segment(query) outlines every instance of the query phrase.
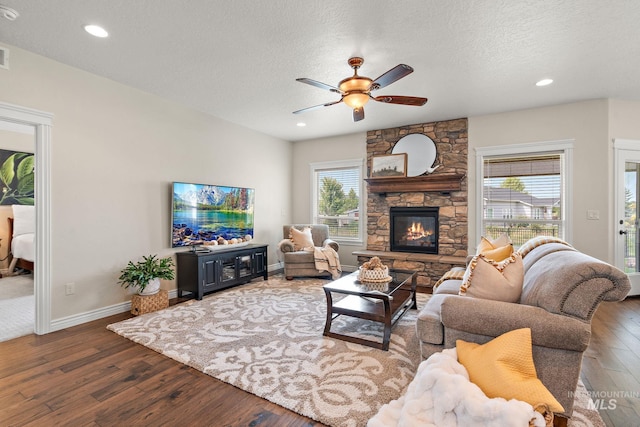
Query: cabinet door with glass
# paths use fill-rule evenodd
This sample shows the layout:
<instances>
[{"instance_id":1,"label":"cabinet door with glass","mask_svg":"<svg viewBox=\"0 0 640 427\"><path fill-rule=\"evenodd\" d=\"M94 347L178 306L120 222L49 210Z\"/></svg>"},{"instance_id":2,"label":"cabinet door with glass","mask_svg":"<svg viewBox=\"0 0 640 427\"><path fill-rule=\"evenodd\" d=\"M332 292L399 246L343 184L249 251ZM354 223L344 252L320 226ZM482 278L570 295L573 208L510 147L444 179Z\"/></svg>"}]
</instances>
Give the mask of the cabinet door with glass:
<instances>
[{"instance_id":1,"label":"cabinet door with glass","mask_svg":"<svg viewBox=\"0 0 640 427\"><path fill-rule=\"evenodd\" d=\"M251 278L253 274L253 253L245 253L237 256L236 261L237 259L237 267L238 279Z\"/></svg>"},{"instance_id":2,"label":"cabinet door with glass","mask_svg":"<svg viewBox=\"0 0 640 427\"><path fill-rule=\"evenodd\" d=\"M236 254L230 254L228 255L220 256L217 260L217 265L218 285L234 283L237 277Z\"/></svg>"}]
</instances>

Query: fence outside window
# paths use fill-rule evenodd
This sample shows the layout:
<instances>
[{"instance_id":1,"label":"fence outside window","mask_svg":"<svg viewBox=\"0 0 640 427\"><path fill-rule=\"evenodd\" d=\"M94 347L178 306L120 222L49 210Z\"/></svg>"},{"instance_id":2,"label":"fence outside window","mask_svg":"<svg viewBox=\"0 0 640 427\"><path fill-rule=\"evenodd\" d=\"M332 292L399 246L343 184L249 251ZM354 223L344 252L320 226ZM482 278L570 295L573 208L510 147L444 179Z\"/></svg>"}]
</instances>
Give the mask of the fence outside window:
<instances>
[{"instance_id":1,"label":"fence outside window","mask_svg":"<svg viewBox=\"0 0 640 427\"><path fill-rule=\"evenodd\" d=\"M494 239L505 233L509 236L515 248L519 248L531 238L540 236L561 237L560 228L560 224L543 224L532 222L528 223L522 222L504 222L502 221L498 224L489 222L485 219L485 226L484 235L489 238Z\"/></svg>"},{"instance_id":2,"label":"fence outside window","mask_svg":"<svg viewBox=\"0 0 640 427\"><path fill-rule=\"evenodd\" d=\"M341 238L354 239L359 237L359 218L350 216L329 216L319 215L316 219L316 223L321 224L329 225L329 235L333 238Z\"/></svg>"}]
</instances>

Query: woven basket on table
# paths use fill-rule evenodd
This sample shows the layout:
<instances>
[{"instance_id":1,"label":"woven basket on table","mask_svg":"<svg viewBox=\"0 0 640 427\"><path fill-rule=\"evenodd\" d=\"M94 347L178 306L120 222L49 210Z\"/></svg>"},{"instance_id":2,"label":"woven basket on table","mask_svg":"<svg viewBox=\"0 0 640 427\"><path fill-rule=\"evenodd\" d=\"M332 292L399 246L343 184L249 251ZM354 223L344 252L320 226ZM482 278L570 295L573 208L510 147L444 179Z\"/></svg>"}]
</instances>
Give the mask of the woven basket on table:
<instances>
[{"instance_id":1,"label":"woven basket on table","mask_svg":"<svg viewBox=\"0 0 640 427\"><path fill-rule=\"evenodd\" d=\"M388 267L384 266L384 268L371 270L360 267L358 276L359 280L365 283L382 283L387 282L390 280Z\"/></svg>"}]
</instances>

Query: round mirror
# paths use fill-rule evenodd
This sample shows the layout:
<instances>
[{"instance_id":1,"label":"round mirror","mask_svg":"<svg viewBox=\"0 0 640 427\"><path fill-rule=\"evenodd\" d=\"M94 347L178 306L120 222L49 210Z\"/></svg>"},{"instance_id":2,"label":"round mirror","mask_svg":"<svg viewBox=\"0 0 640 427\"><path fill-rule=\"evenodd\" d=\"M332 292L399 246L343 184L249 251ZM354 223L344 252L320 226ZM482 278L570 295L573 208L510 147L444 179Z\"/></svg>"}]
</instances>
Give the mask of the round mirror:
<instances>
[{"instance_id":1,"label":"round mirror","mask_svg":"<svg viewBox=\"0 0 640 427\"><path fill-rule=\"evenodd\" d=\"M423 134L410 134L400 139L392 149L392 154L407 153L407 176L412 177L421 175L427 172L431 173L433 164L436 158L436 145L430 138Z\"/></svg>"}]
</instances>

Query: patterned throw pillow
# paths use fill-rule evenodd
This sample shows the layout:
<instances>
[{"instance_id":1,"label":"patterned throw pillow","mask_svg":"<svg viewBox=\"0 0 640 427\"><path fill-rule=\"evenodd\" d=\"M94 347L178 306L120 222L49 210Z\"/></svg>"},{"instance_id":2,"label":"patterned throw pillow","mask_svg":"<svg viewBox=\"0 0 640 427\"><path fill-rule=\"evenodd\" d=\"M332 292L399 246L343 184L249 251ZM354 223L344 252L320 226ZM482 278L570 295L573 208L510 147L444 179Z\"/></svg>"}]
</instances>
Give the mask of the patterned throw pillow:
<instances>
[{"instance_id":1,"label":"patterned throw pillow","mask_svg":"<svg viewBox=\"0 0 640 427\"><path fill-rule=\"evenodd\" d=\"M463 279L458 295L486 299L509 302L518 302L521 296L524 277L524 269L522 259L519 253L515 252L508 258L500 262L489 259L483 255L477 255L473 257L466 270Z\"/></svg>"},{"instance_id":2,"label":"patterned throw pillow","mask_svg":"<svg viewBox=\"0 0 640 427\"><path fill-rule=\"evenodd\" d=\"M289 236L294 245L295 251L314 249L314 243L312 238L311 229L310 227L304 227L302 231L299 230L291 226Z\"/></svg>"},{"instance_id":3,"label":"patterned throw pillow","mask_svg":"<svg viewBox=\"0 0 640 427\"><path fill-rule=\"evenodd\" d=\"M482 345L456 340L456 349L459 362L467 369L470 381L479 386L482 391L490 398L500 397L508 400L515 399L534 405L546 402L553 412L560 413L565 412L562 406L537 377L535 366L533 362L531 332L531 328L524 328L510 331Z\"/></svg>"},{"instance_id":4,"label":"patterned throw pillow","mask_svg":"<svg viewBox=\"0 0 640 427\"><path fill-rule=\"evenodd\" d=\"M454 267L443 274L443 276L434 284L433 289L434 290L443 282L450 279L461 280L464 278L465 268L459 267Z\"/></svg>"},{"instance_id":5,"label":"patterned throw pillow","mask_svg":"<svg viewBox=\"0 0 640 427\"><path fill-rule=\"evenodd\" d=\"M537 236L529 240L518 249L518 253L519 252L523 258L532 250L544 244L551 243L558 243L566 245L572 247L570 244L559 238L550 236Z\"/></svg>"}]
</instances>

